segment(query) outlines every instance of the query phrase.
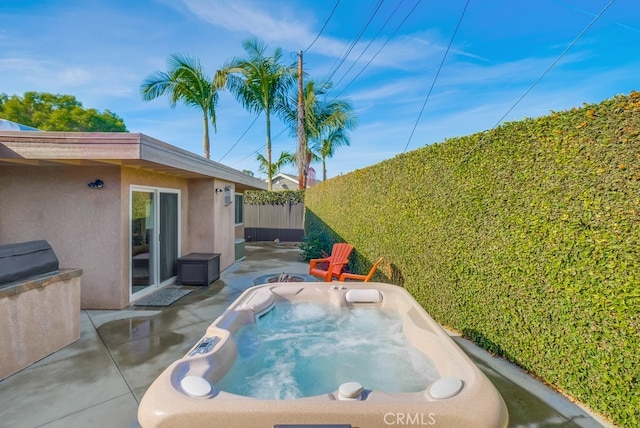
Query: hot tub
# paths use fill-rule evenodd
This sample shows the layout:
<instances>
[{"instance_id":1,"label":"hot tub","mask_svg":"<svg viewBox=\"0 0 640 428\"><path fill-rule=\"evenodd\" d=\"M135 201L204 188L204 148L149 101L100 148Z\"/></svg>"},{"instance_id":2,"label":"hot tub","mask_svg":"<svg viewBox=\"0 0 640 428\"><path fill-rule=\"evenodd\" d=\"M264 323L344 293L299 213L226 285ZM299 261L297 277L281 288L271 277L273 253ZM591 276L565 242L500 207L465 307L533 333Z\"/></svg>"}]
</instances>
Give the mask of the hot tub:
<instances>
[{"instance_id":1,"label":"hot tub","mask_svg":"<svg viewBox=\"0 0 640 428\"><path fill-rule=\"evenodd\" d=\"M505 403L493 385L438 325L403 288L383 283L334 283L286 283L266 284L248 289L208 328L203 338L182 358L170 365L150 386L140 403L138 416L141 427L265 427L314 425L352 427L424 426L459 427L507 427L508 419ZM251 370L250 354L259 351L259 339L244 336L248 329L256 329L289 308L302 308L318 303L327 308L323 314L336 312L347 318L336 323L331 341L343 336L341 329L360 323L359 336L366 341L371 338L376 351L363 345L361 355L348 348L339 357L329 356L329 368L334 369L327 387L314 380L314 364L328 366L311 357L322 356L327 346L322 344L319 350L307 343L294 352L302 356L300 366L312 366L309 373L299 375L311 387L312 395L303 391L297 395L263 396L242 384L255 377ZM374 357L382 355L397 341L407 341L410 349L400 355L382 357L379 367L365 365ZM417 371L409 376L410 385L396 386L393 382L396 371L405 373L409 365ZM291 331L315 323L314 319L291 318ZM387 329L378 321L390 319L392 335L387 346L380 330ZM377 321L370 331L366 329L370 312ZM270 372L271 357L258 356L268 368ZM302 370L292 361L286 361L294 373ZM274 389L282 388L277 379L271 383ZM309 316L317 312L316 306L310 306ZM286 338L281 348L291 348ZM282 334L267 332L268 337ZM356 370L364 366L367 373ZM382 336L383 343L374 342ZM314 336L314 332L300 336Z\"/></svg>"}]
</instances>

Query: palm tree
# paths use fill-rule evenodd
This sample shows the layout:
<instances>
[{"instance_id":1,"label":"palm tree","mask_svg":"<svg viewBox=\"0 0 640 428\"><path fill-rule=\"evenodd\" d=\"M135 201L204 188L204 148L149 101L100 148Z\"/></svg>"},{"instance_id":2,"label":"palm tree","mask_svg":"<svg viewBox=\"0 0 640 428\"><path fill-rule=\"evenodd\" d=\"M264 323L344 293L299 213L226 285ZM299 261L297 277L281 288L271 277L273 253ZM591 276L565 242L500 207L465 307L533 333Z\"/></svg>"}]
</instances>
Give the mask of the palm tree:
<instances>
[{"instance_id":1,"label":"palm tree","mask_svg":"<svg viewBox=\"0 0 640 428\"><path fill-rule=\"evenodd\" d=\"M335 99L331 101L327 101L322 98L332 87L331 82L322 83L316 87L315 82L311 80L304 86L304 100L305 116L304 131L308 142L312 142L311 158L315 160L322 160L323 166L323 180L326 180L326 157L333 157L336 147L350 145L350 140L345 131L354 129L357 125L357 118L350 103L343 99ZM297 123L297 95L291 95L289 102L289 107L286 117L291 129L295 130ZM310 152L307 147L307 159Z\"/></svg>"},{"instance_id":2,"label":"palm tree","mask_svg":"<svg viewBox=\"0 0 640 428\"><path fill-rule=\"evenodd\" d=\"M285 151L281 153L279 159L275 162L268 162L266 158L261 154L257 154L257 159L259 163L259 171L266 174L269 177L276 175L284 166L295 163L295 156L289 152Z\"/></svg>"},{"instance_id":3,"label":"palm tree","mask_svg":"<svg viewBox=\"0 0 640 428\"><path fill-rule=\"evenodd\" d=\"M173 109L179 100L187 106L201 109L203 114L204 135L203 142L204 155L208 160L210 157L209 118L216 132L216 117L215 110L218 100L218 92L220 88L214 80L205 75L198 60L191 57L174 54L168 58L168 72L157 71L148 76L141 85L141 92L144 100L149 101L163 95L169 95L170 104Z\"/></svg>"},{"instance_id":4,"label":"palm tree","mask_svg":"<svg viewBox=\"0 0 640 428\"><path fill-rule=\"evenodd\" d=\"M219 75L221 82L225 82L227 87L247 110L258 114L264 112L266 119L266 155L264 159L267 165L268 183L268 189L272 190L271 157L271 121L272 113L282 114L286 109L286 103L287 95L295 83L295 76L296 68L292 66L285 66L281 64L282 52L280 48L276 48L272 56L265 56L267 45L255 38L249 38L242 43L243 47L247 54L247 58L234 58L224 66Z\"/></svg>"},{"instance_id":5,"label":"palm tree","mask_svg":"<svg viewBox=\"0 0 640 428\"><path fill-rule=\"evenodd\" d=\"M326 158L332 158L335 153L335 148L342 146L350 146L350 141L343 127L330 129L326 135L318 140L312 149L317 158L321 159L322 165L323 181L326 181L327 177L326 170Z\"/></svg>"}]
</instances>

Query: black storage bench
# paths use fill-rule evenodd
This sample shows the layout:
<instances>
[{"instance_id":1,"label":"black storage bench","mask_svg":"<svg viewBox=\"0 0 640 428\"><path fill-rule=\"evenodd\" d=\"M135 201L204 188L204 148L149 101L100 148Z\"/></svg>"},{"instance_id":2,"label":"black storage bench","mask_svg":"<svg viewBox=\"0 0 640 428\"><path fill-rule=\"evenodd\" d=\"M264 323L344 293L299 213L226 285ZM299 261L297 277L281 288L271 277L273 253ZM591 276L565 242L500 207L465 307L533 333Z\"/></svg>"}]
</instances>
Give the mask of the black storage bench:
<instances>
[{"instance_id":1,"label":"black storage bench","mask_svg":"<svg viewBox=\"0 0 640 428\"><path fill-rule=\"evenodd\" d=\"M185 256L178 258L178 269L177 284L207 286L211 283L219 278L220 274L220 253L192 253Z\"/></svg>"}]
</instances>

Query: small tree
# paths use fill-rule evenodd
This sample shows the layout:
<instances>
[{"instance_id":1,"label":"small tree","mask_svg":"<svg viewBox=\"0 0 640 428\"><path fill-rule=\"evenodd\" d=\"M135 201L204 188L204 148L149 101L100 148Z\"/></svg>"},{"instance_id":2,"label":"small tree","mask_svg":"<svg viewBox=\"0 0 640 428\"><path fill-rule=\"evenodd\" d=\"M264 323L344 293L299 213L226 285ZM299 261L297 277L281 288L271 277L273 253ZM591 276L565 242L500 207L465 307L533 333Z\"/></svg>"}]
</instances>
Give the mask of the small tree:
<instances>
[{"instance_id":1,"label":"small tree","mask_svg":"<svg viewBox=\"0 0 640 428\"><path fill-rule=\"evenodd\" d=\"M280 154L278 161L269 163L265 157L261 154L257 154L257 159L259 163L259 171L266 174L270 178L277 174L284 166L295 163L295 155L289 152L285 151Z\"/></svg>"},{"instance_id":2,"label":"small tree","mask_svg":"<svg viewBox=\"0 0 640 428\"><path fill-rule=\"evenodd\" d=\"M329 129L327 133L316 141L312 148L312 152L321 160L322 165L323 181L326 181L327 177L326 168L326 159L333 157L336 148L342 146L349 146L350 142L348 136L347 136L343 127Z\"/></svg>"},{"instance_id":3,"label":"small tree","mask_svg":"<svg viewBox=\"0 0 640 428\"><path fill-rule=\"evenodd\" d=\"M95 109L85 109L82 104L73 95L65 95L45 93L40 93L31 91L25 93L23 97L16 95L9 96L5 94L0 94L0 117L11 121L42 130L53 131L84 132L127 132L126 127L122 118L107 110L102 113Z\"/></svg>"}]
</instances>

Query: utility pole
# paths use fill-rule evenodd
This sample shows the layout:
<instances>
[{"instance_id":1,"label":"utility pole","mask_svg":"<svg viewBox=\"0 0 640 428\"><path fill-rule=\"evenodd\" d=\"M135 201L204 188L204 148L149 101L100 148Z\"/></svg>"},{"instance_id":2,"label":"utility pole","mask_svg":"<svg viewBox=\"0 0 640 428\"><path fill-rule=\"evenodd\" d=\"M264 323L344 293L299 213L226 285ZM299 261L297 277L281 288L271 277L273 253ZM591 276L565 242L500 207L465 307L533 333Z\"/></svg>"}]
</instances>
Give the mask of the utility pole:
<instances>
[{"instance_id":1,"label":"utility pole","mask_svg":"<svg viewBox=\"0 0 640 428\"><path fill-rule=\"evenodd\" d=\"M298 148L296 156L296 160L298 168L298 173L299 189L302 190L306 188L306 174L307 170L306 159L307 146L306 139L306 134L304 128L305 118L304 101L303 68L303 51L298 51L298 90L297 125Z\"/></svg>"}]
</instances>

